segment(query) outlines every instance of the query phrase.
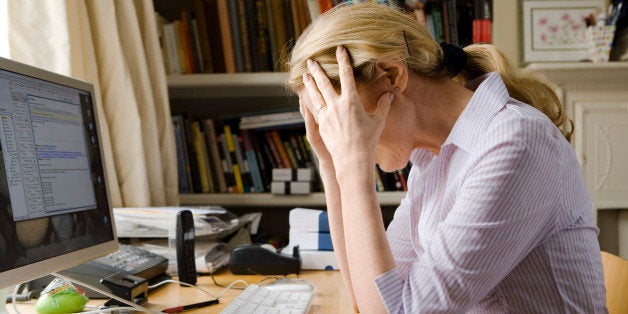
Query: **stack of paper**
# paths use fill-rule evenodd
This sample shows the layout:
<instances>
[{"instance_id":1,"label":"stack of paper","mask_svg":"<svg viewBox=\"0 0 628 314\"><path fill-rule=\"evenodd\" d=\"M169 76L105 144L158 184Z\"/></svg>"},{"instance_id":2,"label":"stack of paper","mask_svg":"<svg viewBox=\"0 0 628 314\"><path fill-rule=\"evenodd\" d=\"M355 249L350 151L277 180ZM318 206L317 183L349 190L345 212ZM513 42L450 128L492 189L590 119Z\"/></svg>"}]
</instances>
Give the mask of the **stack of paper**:
<instances>
[{"instance_id":1,"label":"stack of paper","mask_svg":"<svg viewBox=\"0 0 628 314\"><path fill-rule=\"evenodd\" d=\"M289 243L287 247L282 250L282 253L291 256L293 247L299 246L300 255L302 260L302 269L338 269L338 265L331 240L327 211L302 208L295 208L290 211L289 216L289 222L290 226L289 235Z\"/></svg>"}]
</instances>

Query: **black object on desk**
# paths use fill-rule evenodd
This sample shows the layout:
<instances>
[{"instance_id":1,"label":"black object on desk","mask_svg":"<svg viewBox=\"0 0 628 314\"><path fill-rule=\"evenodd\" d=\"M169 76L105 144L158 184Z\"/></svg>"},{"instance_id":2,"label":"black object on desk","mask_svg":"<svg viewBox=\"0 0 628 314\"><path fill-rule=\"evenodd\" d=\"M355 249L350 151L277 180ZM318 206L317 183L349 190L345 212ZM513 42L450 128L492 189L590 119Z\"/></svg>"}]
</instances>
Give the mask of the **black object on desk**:
<instances>
[{"instance_id":1,"label":"black object on desk","mask_svg":"<svg viewBox=\"0 0 628 314\"><path fill-rule=\"evenodd\" d=\"M195 285L197 281L197 274L195 262L195 234L193 213L189 210L182 210L177 213L176 230L176 244L177 266L178 277L180 282L186 283L191 285Z\"/></svg>"},{"instance_id":2,"label":"black object on desk","mask_svg":"<svg viewBox=\"0 0 628 314\"><path fill-rule=\"evenodd\" d=\"M276 275L299 274L301 266L301 261L298 246L294 247L292 257L273 252L257 245L246 245L235 248L230 254L229 267L232 273L238 275Z\"/></svg>"},{"instance_id":3,"label":"black object on desk","mask_svg":"<svg viewBox=\"0 0 628 314\"><path fill-rule=\"evenodd\" d=\"M138 304L144 304L148 299L148 283L146 279L139 277L127 274L123 272L118 272L101 280L100 282L109 288L115 296L117 296L125 300ZM108 306L113 305L118 305L122 306L126 304L114 299L111 299L104 304Z\"/></svg>"}]
</instances>

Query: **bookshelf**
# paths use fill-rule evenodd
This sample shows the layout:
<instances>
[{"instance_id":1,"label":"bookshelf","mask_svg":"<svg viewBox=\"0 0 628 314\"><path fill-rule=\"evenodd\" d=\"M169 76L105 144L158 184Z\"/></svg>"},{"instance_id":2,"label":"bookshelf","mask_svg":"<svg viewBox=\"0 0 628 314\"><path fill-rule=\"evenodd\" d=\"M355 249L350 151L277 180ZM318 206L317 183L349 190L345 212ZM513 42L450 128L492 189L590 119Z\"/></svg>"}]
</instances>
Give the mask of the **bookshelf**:
<instances>
[{"instance_id":1,"label":"bookshelf","mask_svg":"<svg viewBox=\"0 0 628 314\"><path fill-rule=\"evenodd\" d=\"M167 80L172 115L183 114L190 112L198 116L218 118L223 117L234 117L263 112L293 109L298 109L298 98L282 86L287 77L287 73L277 72L243 72L237 71L233 73L169 74ZM180 205L219 205L240 214L252 211L262 211L267 218L265 222L272 221L272 229L280 229L287 224L287 210L296 207L325 208L325 193L316 192L306 195L275 195L268 193L246 193L242 194L210 193L180 194ZM171 21L181 18L181 8L193 9L198 1L214 2L216 0L186 0L178 1L154 0L155 8L161 16ZM394 192L380 192L378 196L384 220L387 225L396 209L406 192ZM471 0L458 0L459 5L467 8L477 1ZM440 7L446 0L429 0L436 6ZM460 43L468 43L468 39L463 39ZM300 1L290 1L294 4Z\"/></svg>"}]
</instances>

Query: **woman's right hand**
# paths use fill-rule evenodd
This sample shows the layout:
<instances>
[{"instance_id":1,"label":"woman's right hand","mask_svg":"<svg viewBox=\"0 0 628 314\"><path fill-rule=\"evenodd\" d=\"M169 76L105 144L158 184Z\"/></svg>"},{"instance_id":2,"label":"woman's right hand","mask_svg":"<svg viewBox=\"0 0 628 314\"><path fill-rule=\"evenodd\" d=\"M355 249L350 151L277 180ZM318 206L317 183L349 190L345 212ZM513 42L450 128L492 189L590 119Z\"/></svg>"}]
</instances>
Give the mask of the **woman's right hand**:
<instances>
[{"instance_id":1,"label":"woman's right hand","mask_svg":"<svg viewBox=\"0 0 628 314\"><path fill-rule=\"evenodd\" d=\"M335 172L331 155L327 149L319 133L318 124L315 120L313 110L316 110L312 101L306 90L304 90L299 93L300 112L304 119L305 123L307 140L318 159L319 165L319 171L330 171ZM336 177L333 172L331 177Z\"/></svg>"}]
</instances>

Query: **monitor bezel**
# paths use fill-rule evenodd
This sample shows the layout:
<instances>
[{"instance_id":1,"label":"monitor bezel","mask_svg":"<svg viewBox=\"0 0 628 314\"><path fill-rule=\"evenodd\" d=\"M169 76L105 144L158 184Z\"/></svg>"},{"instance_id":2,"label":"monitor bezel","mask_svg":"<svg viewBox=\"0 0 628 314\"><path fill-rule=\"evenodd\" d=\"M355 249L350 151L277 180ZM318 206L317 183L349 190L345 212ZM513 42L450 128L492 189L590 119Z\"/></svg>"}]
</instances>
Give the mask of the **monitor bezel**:
<instances>
[{"instance_id":1,"label":"monitor bezel","mask_svg":"<svg viewBox=\"0 0 628 314\"><path fill-rule=\"evenodd\" d=\"M119 247L113 212L109 190L109 181L107 177L107 171L101 147L99 151L101 155L101 163L103 168L105 189L111 226L113 235L112 240L98 244L26 265L8 270L0 273L0 289L4 289L80 264L118 250ZM93 85L90 83L28 65L4 58L0 57L0 69L62 85L86 91L91 94L93 111L95 116L96 131L98 143L102 143L101 131L99 123L99 119L97 102Z\"/></svg>"}]
</instances>

